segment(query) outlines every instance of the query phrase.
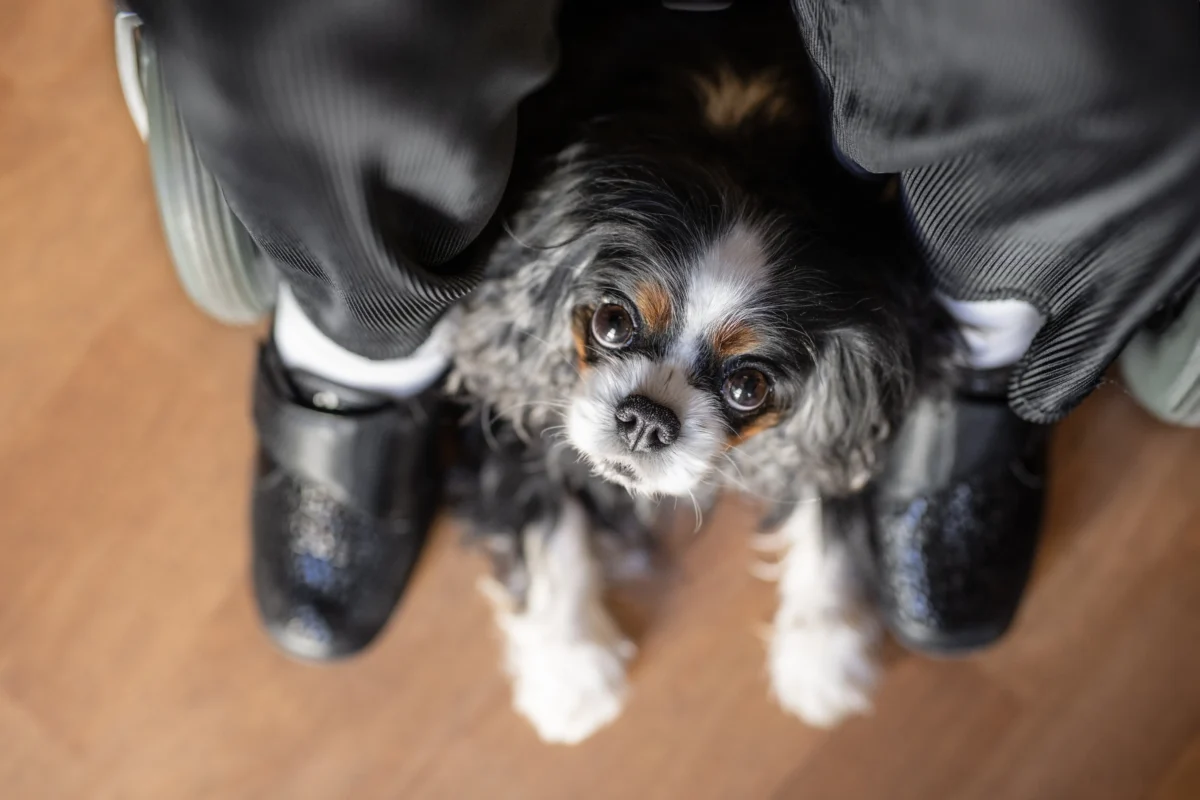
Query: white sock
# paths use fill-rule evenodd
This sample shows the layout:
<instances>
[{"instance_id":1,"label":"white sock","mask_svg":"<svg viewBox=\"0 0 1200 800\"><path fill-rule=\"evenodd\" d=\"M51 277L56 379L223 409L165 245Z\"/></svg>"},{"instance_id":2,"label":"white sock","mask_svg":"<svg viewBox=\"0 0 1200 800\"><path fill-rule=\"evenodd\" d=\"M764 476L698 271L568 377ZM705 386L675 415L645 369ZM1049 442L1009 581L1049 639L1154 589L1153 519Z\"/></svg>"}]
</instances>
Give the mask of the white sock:
<instances>
[{"instance_id":1,"label":"white sock","mask_svg":"<svg viewBox=\"0 0 1200 800\"><path fill-rule=\"evenodd\" d=\"M289 368L301 370L343 386L399 398L418 393L435 382L448 365L445 325L439 324L428 340L410 356L398 359L372 360L345 349L330 339L306 316L289 288L282 284L277 304L273 331L276 347L284 364Z\"/></svg>"},{"instance_id":2,"label":"white sock","mask_svg":"<svg viewBox=\"0 0 1200 800\"><path fill-rule=\"evenodd\" d=\"M976 369L991 369L1015 364L1024 354L1045 320L1038 310L1028 302L1014 299L979 301L961 301L942 296L940 300L960 324L968 349L968 363Z\"/></svg>"}]
</instances>

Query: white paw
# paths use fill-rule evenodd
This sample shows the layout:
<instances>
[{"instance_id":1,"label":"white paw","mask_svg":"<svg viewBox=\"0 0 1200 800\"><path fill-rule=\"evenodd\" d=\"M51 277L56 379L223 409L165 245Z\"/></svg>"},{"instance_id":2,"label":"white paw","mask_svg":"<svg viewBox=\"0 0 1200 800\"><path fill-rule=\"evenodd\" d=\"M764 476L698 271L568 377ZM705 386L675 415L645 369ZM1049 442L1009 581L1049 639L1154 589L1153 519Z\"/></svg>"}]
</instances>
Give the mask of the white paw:
<instances>
[{"instance_id":1,"label":"white paw","mask_svg":"<svg viewBox=\"0 0 1200 800\"><path fill-rule=\"evenodd\" d=\"M530 721L540 737L548 743L572 744L579 743L616 718L622 709L626 694L625 660L632 654L633 645L622 641L613 647L587 640L565 641L547 641L543 639L532 646L523 647L510 641L508 669L513 679L513 703L515 710Z\"/></svg>"},{"instance_id":2,"label":"white paw","mask_svg":"<svg viewBox=\"0 0 1200 800\"><path fill-rule=\"evenodd\" d=\"M514 709L530 721L541 738L549 743L577 744L619 716L626 696L625 662L634 655L634 645L626 640L602 604L599 568L590 550L586 511L576 502L564 504L553 531L530 529L524 533L525 559L530 578L523 607L518 609L513 598L494 582L484 582L485 595L491 600L505 643L505 668L512 681Z\"/></svg>"},{"instance_id":3,"label":"white paw","mask_svg":"<svg viewBox=\"0 0 1200 800\"><path fill-rule=\"evenodd\" d=\"M826 728L834 726L849 715L865 713L871 709L871 695L878 678L879 669L873 653L878 633L874 621L867 619L856 625L841 617L793 620L785 625L777 624L770 637L768 664L772 691L782 708L812 726Z\"/></svg>"}]
</instances>

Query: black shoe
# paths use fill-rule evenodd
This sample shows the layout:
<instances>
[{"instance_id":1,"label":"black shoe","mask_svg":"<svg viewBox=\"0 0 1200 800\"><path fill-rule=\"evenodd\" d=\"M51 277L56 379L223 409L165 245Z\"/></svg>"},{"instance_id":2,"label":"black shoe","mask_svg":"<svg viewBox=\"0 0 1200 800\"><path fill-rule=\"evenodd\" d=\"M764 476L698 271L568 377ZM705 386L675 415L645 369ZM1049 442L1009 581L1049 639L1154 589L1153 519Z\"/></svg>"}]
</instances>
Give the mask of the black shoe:
<instances>
[{"instance_id":1,"label":"black shoe","mask_svg":"<svg viewBox=\"0 0 1200 800\"><path fill-rule=\"evenodd\" d=\"M287 653L309 659L332 659L352 654L366 647L385 625L400 597L424 543L440 490L434 450L436 390L402 403L349 389L285 369L270 341L260 349L254 399L254 418L261 444L253 495L253 584L258 607L269 634Z\"/></svg>"},{"instance_id":2,"label":"black shoe","mask_svg":"<svg viewBox=\"0 0 1200 800\"><path fill-rule=\"evenodd\" d=\"M958 654L991 644L1006 632L1017 610L1032 565L1041 526L1048 429L1021 420L1008 408L1005 389L1007 370L968 373L956 393L948 398L922 400L903 423L872 493L871 547L880 608L893 634L908 648L936 655Z\"/></svg>"}]
</instances>

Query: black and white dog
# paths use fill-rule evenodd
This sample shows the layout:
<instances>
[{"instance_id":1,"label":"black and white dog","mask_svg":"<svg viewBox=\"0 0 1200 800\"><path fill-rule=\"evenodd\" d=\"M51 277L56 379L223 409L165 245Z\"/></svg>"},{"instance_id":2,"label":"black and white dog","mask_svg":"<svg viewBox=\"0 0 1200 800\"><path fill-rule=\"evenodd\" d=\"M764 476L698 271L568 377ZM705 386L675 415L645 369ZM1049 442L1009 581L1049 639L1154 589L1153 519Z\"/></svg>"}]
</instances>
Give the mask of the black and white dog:
<instances>
[{"instance_id":1,"label":"black and white dog","mask_svg":"<svg viewBox=\"0 0 1200 800\"><path fill-rule=\"evenodd\" d=\"M839 165L820 129L812 79L788 4L756 2L709 14L674 12L641 4L566 5L561 23L564 55L556 81L525 103L511 215L487 262L485 280L452 320L454 365L448 387L479 411L464 433L455 473L453 502L497 568L487 588L503 635L515 706L548 742L579 742L619 714L625 693L625 665L634 650L603 608L597 536L635 544L653 535L659 498L689 498L704 507L724 488L764 501L771 532L757 542L778 550L780 600L769 645L769 676L778 703L813 725L830 725L869 706L878 628L855 579L844 531L835 524L868 486L890 432L916 394L937 385L953 344L950 330L903 239L902 227L883 184L854 179Z\"/></svg>"}]
</instances>

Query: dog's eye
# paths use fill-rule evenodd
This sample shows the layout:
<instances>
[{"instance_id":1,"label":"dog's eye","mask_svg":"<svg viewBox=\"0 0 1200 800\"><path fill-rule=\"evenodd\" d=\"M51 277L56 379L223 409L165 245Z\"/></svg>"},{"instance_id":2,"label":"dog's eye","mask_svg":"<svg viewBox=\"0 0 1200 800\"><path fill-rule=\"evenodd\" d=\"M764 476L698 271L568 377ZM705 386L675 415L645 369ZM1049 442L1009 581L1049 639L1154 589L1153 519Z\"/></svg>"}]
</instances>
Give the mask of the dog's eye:
<instances>
[{"instance_id":1,"label":"dog's eye","mask_svg":"<svg viewBox=\"0 0 1200 800\"><path fill-rule=\"evenodd\" d=\"M593 316L591 326L592 333L597 342L606 348L615 349L626 346L633 338L636 328L633 318L623 306L613 303L608 303L598 307Z\"/></svg>"},{"instance_id":2,"label":"dog's eye","mask_svg":"<svg viewBox=\"0 0 1200 800\"><path fill-rule=\"evenodd\" d=\"M757 369L746 367L737 370L730 374L723 385L723 395L726 401L733 409L743 412L751 412L761 407L767 398L769 387L768 380L764 374Z\"/></svg>"}]
</instances>

